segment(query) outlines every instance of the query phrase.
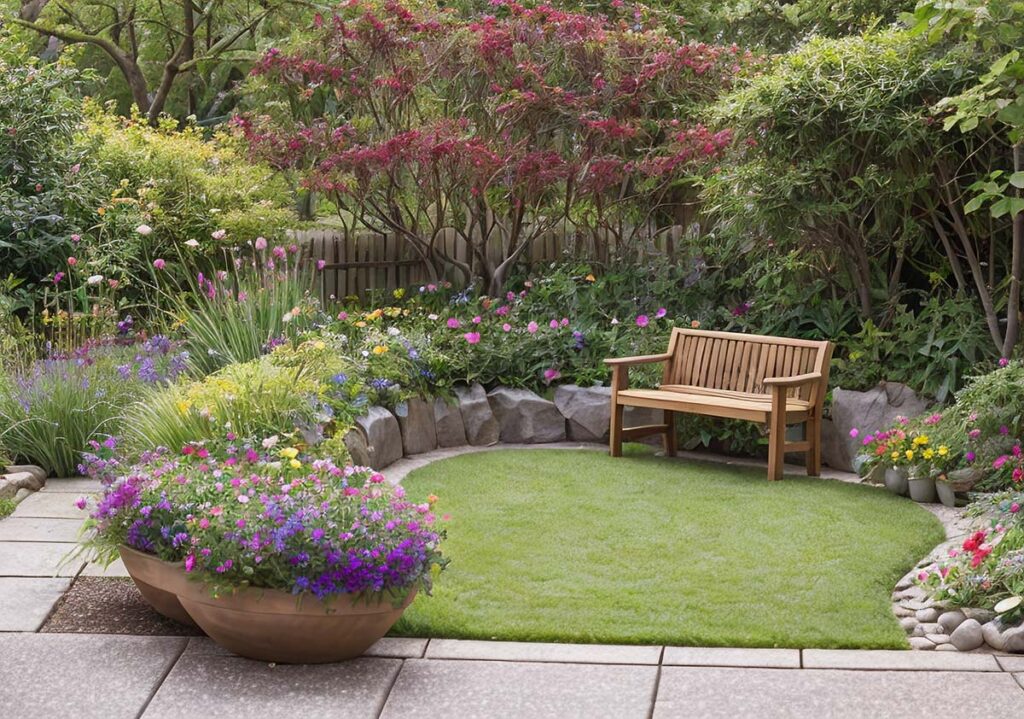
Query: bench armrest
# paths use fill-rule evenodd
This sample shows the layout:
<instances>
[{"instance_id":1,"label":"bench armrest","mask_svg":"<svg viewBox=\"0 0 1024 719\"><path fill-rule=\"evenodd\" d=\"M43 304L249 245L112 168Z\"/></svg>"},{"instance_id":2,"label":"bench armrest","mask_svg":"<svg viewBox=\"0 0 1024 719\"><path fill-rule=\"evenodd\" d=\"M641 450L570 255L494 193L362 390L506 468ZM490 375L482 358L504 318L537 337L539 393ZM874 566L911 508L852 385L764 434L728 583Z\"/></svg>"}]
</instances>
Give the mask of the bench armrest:
<instances>
[{"instance_id":1,"label":"bench armrest","mask_svg":"<svg viewBox=\"0 0 1024 719\"><path fill-rule=\"evenodd\" d=\"M668 361L672 356L670 352L656 355L649 355L618 358L612 358L604 359L605 364L612 367L623 366L628 366L653 363Z\"/></svg>"},{"instance_id":2,"label":"bench armrest","mask_svg":"<svg viewBox=\"0 0 1024 719\"><path fill-rule=\"evenodd\" d=\"M803 385L822 380L822 373L814 372L804 374L787 377L781 377L767 378L763 380L763 385L769 387L778 387L783 388L794 387Z\"/></svg>"}]
</instances>

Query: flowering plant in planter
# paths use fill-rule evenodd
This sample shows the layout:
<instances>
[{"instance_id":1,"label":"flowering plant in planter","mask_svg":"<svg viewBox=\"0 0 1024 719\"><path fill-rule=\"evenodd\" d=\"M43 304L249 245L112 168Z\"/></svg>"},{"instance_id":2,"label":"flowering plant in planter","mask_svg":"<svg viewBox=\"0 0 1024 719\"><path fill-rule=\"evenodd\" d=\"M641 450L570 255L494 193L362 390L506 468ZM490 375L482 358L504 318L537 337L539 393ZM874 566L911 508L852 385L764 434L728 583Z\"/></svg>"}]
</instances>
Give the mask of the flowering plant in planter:
<instances>
[{"instance_id":1,"label":"flowering plant in planter","mask_svg":"<svg viewBox=\"0 0 1024 719\"><path fill-rule=\"evenodd\" d=\"M275 589L298 595L309 592L320 600L344 594L387 594L398 599L420 587L429 592L434 570L446 564L439 548L443 535L432 507L437 498L418 505L407 500L401 486L391 487L382 475L364 467L340 467L327 459L308 460L295 446L283 446L276 436L258 443L238 441L229 435L221 447L190 443L176 453L159 449L144 455L140 463L123 472L110 446L86 458L87 472L102 479L105 489L89 520L83 547L105 562L114 559L121 544L172 562L182 562L186 573L205 582L216 594L244 587Z\"/></svg>"}]
</instances>

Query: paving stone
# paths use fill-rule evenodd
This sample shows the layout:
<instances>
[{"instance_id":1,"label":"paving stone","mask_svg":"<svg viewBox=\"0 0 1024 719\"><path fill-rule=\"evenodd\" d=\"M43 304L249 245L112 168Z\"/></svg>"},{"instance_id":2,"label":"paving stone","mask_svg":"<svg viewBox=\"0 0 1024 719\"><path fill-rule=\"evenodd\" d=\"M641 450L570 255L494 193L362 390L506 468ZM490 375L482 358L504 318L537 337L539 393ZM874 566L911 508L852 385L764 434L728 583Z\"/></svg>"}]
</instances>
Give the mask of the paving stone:
<instances>
[{"instance_id":1,"label":"paving stone","mask_svg":"<svg viewBox=\"0 0 1024 719\"><path fill-rule=\"evenodd\" d=\"M1013 672L1024 672L1024 657L1020 656L998 656L997 659L1003 670Z\"/></svg>"},{"instance_id":2,"label":"paving stone","mask_svg":"<svg viewBox=\"0 0 1024 719\"><path fill-rule=\"evenodd\" d=\"M67 577L76 575L84 564L84 560L76 559L65 561L66 556L78 546L73 543L41 542L0 542L0 576L43 577Z\"/></svg>"},{"instance_id":3,"label":"paving stone","mask_svg":"<svg viewBox=\"0 0 1024 719\"><path fill-rule=\"evenodd\" d=\"M62 519L31 517L10 517L0 522L0 541L68 542L77 542L83 520L73 519Z\"/></svg>"},{"instance_id":4,"label":"paving stone","mask_svg":"<svg viewBox=\"0 0 1024 719\"><path fill-rule=\"evenodd\" d=\"M428 639L393 637L384 637L374 644L365 652L363 656L374 657L415 658L422 658L427 647Z\"/></svg>"},{"instance_id":5,"label":"paving stone","mask_svg":"<svg viewBox=\"0 0 1024 719\"><path fill-rule=\"evenodd\" d=\"M993 655L975 654L938 655L940 654L895 650L844 650L808 649L803 651L803 667L810 669L902 670L920 671L927 670L986 672L1000 670Z\"/></svg>"},{"instance_id":6,"label":"paving stone","mask_svg":"<svg viewBox=\"0 0 1024 719\"><path fill-rule=\"evenodd\" d=\"M661 657L661 646L596 645L489 641L474 641L435 639L430 642L425 655L427 659L459 659L570 663L617 664L645 664L656 665Z\"/></svg>"},{"instance_id":7,"label":"paving stone","mask_svg":"<svg viewBox=\"0 0 1024 719\"><path fill-rule=\"evenodd\" d=\"M439 717L478 717L546 719L564 719L568 717L613 717L617 719L643 718L649 716L657 671L655 666L615 666L592 664L553 664L481 661L477 662L411 659L405 662L381 715L382 719L435 719Z\"/></svg>"},{"instance_id":8,"label":"paving stone","mask_svg":"<svg viewBox=\"0 0 1024 719\"><path fill-rule=\"evenodd\" d=\"M80 509L74 505L80 494L67 492L48 492L44 490L33 494L20 503L11 516L16 517L59 518L84 520L88 518L88 511Z\"/></svg>"},{"instance_id":9,"label":"paving stone","mask_svg":"<svg viewBox=\"0 0 1024 719\"><path fill-rule=\"evenodd\" d=\"M696 647L666 647L662 660L663 665L712 666L735 667L787 668L797 668L801 666L799 649Z\"/></svg>"},{"instance_id":10,"label":"paving stone","mask_svg":"<svg viewBox=\"0 0 1024 719\"><path fill-rule=\"evenodd\" d=\"M0 577L0 631L15 632L35 632L41 627L57 602L69 588L71 579L66 578Z\"/></svg>"},{"instance_id":11,"label":"paving stone","mask_svg":"<svg viewBox=\"0 0 1024 719\"><path fill-rule=\"evenodd\" d=\"M1009 674L999 673L846 671L841 670L803 671L760 669L663 667L654 712L654 719L674 719L680 717L699 717L703 719L733 719L737 717L756 717L760 719L788 719L825 716L831 719L862 719L879 717L922 716L922 698L942 696L941 716L945 719L977 719L979 712L995 716L1019 715L1022 695ZM948 654L929 654L921 656L953 660L966 655Z\"/></svg>"},{"instance_id":12,"label":"paving stone","mask_svg":"<svg viewBox=\"0 0 1024 719\"><path fill-rule=\"evenodd\" d=\"M54 719L58 717L73 717L77 719L135 719L162 678L185 646L184 638L65 634L4 634L0 639L0 716L22 719Z\"/></svg>"},{"instance_id":13,"label":"paving stone","mask_svg":"<svg viewBox=\"0 0 1024 719\"><path fill-rule=\"evenodd\" d=\"M82 477L74 478L51 478L47 480L43 491L47 493L64 492L76 493L80 495L85 494L85 495L98 493L102 491L103 487L99 480Z\"/></svg>"},{"instance_id":14,"label":"paving stone","mask_svg":"<svg viewBox=\"0 0 1024 719\"><path fill-rule=\"evenodd\" d=\"M1021 688L1024 689L1024 673L1016 673L1011 675L1016 681Z\"/></svg>"},{"instance_id":15,"label":"paving stone","mask_svg":"<svg viewBox=\"0 0 1024 719\"><path fill-rule=\"evenodd\" d=\"M117 559L105 568L100 564L94 562L90 562L86 564L79 576L102 577L121 577L119 578L131 577L121 560Z\"/></svg>"},{"instance_id":16,"label":"paving stone","mask_svg":"<svg viewBox=\"0 0 1024 719\"><path fill-rule=\"evenodd\" d=\"M178 719L191 716L223 719L259 717L274 718L314 717L377 718L401 664L401 660L362 658L342 663L311 665L276 665L231 656L187 652L181 657L155 695L143 715L145 719Z\"/></svg>"}]
</instances>

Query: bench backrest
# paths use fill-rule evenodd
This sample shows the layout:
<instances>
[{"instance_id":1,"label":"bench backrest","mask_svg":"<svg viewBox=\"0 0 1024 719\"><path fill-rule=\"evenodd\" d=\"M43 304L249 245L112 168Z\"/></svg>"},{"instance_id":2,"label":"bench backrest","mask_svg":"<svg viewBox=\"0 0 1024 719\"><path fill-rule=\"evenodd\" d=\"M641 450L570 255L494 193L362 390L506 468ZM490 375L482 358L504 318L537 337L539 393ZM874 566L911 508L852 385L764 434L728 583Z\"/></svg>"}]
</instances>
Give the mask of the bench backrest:
<instances>
[{"instance_id":1,"label":"bench backrest","mask_svg":"<svg viewBox=\"0 0 1024 719\"><path fill-rule=\"evenodd\" d=\"M760 394L770 394L770 389L762 385L765 378L791 376L819 371L823 378L821 382L790 389L790 395L817 404L823 402L833 345L827 341L816 341L737 333L674 328L668 350L673 356L666 366L663 383L683 385Z\"/></svg>"}]
</instances>

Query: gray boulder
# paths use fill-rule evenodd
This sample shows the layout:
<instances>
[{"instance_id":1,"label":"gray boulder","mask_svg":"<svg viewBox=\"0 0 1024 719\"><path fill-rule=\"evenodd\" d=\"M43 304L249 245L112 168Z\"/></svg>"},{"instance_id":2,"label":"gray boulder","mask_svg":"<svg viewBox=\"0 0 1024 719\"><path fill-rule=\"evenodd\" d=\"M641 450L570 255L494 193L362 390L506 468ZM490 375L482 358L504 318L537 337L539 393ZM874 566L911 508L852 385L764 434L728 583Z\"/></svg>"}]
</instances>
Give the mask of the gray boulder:
<instances>
[{"instance_id":1,"label":"gray boulder","mask_svg":"<svg viewBox=\"0 0 1024 719\"><path fill-rule=\"evenodd\" d=\"M1024 625L1010 628L1002 632L1002 641L1003 645L1002 650L1011 653L1024 653Z\"/></svg>"},{"instance_id":2,"label":"gray boulder","mask_svg":"<svg viewBox=\"0 0 1024 719\"><path fill-rule=\"evenodd\" d=\"M481 385L475 383L467 387L457 387L454 391L458 400L458 406L464 426L464 430L468 444L475 446L487 446L496 444L499 440L500 431L498 422L493 413L486 393Z\"/></svg>"},{"instance_id":3,"label":"gray boulder","mask_svg":"<svg viewBox=\"0 0 1024 719\"><path fill-rule=\"evenodd\" d=\"M450 404L442 398L435 398L433 408L437 440L437 445L444 448L462 446L467 444L466 430L458 404Z\"/></svg>"},{"instance_id":4,"label":"gray boulder","mask_svg":"<svg viewBox=\"0 0 1024 719\"><path fill-rule=\"evenodd\" d=\"M6 467L5 472L9 474L22 473L28 473L33 475L40 484L36 489L41 489L47 477L47 473L41 467L34 465L11 465Z\"/></svg>"},{"instance_id":5,"label":"gray boulder","mask_svg":"<svg viewBox=\"0 0 1024 719\"><path fill-rule=\"evenodd\" d=\"M1003 627L1000 621L997 619L987 623L982 626L982 634L986 644L997 651L1003 651L1005 647L1005 639L1003 633Z\"/></svg>"},{"instance_id":6,"label":"gray boulder","mask_svg":"<svg viewBox=\"0 0 1024 719\"><path fill-rule=\"evenodd\" d=\"M357 426L346 433L343 438L343 442L350 455L353 464L359 466L369 466L371 461L370 452L366 437L361 427Z\"/></svg>"},{"instance_id":7,"label":"gray boulder","mask_svg":"<svg viewBox=\"0 0 1024 719\"><path fill-rule=\"evenodd\" d=\"M0 498L11 498L15 497L20 489L27 489L31 491L37 491L43 487L45 478L41 479L34 473L25 471L21 471L0 475Z\"/></svg>"},{"instance_id":8,"label":"gray boulder","mask_svg":"<svg viewBox=\"0 0 1024 719\"><path fill-rule=\"evenodd\" d=\"M544 399L529 390L498 387L486 395L500 427L500 440L506 443L541 443L563 441L566 437L566 421L553 402Z\"/></svg>"},{"instance_id":9,"label":"gray boulder","mask_svg":"<svg viewBox=\"0 0 1024 719\"><path fill-rule=\"evenodd\" d=\"M567 435L570 440L593 442L608 441L610 418L610 402L611 388L602 386L581 387L576 385L561 385L555 390L554 403L556 408L567 421Z\"/></svg>"},{"instance_id":10,"label":"gray boulder","mask_svg":"<svg viewBox=\"0 0 1024 719\"><path fill-rule=\"evenodd\" d=\"M364 416L357 418L356 422L363 432L367 443L369 455L368 465L379 470L400 459L403 455L402 435L398 421L388 410L378 406L371 406Z\"/></svg>"},{"instance_id":11,"label":"gray boulder","mask_svg":"<svg viewBox=\"0 0 1024 719\"><path fill-rule=\"evenodd\" d=\"M434 450L438 447L433 405L420 398L412 398L407 401L403 412L398 415L398 421L401 432L404 454L409 455L419 454Z\"/></svg>"},{"instance_id":12,"label":"gray boulder","mask_svg":"<svg viewBox=\"0 0 1024 719\"><path fill-rule=\"evenodd\" d=\"M926 411L929 405L928 400L918 397L911 389L900 383L888 382L864 392L853 391L836 388L832 395L831 416L835 434L827 461L833 468L853 472L853 460L861 452L863 435L890 427L895 423L897 416L913 417ZM850 430L857 428L861 436L850 438Z\"/></svg>"},{"instance_id":13,"label":"gray boulder","mask_svg":"<svg viewBox=\"0 0 1024 719\"><path fill-rule=\"evenodd\" d=\"M952 634L962 624L967 620L966 614L959 610L953 610L942 613L937 620L947 634ZM978 625L979 637L980 635L980 622L974 621Z\"/></svg>"},{"instance_id":14,"label":"gray boulder","mask_svg":"<svg viewBox=\"0 0 1024 719\"><path fill-rule=\"evenodd\" d=\"M984 643L984 639L982 631L982 626L976 619L965 619L950 635L949 640L959 651L970 651L979 648Z\"/></svg>"}]
</instances>

